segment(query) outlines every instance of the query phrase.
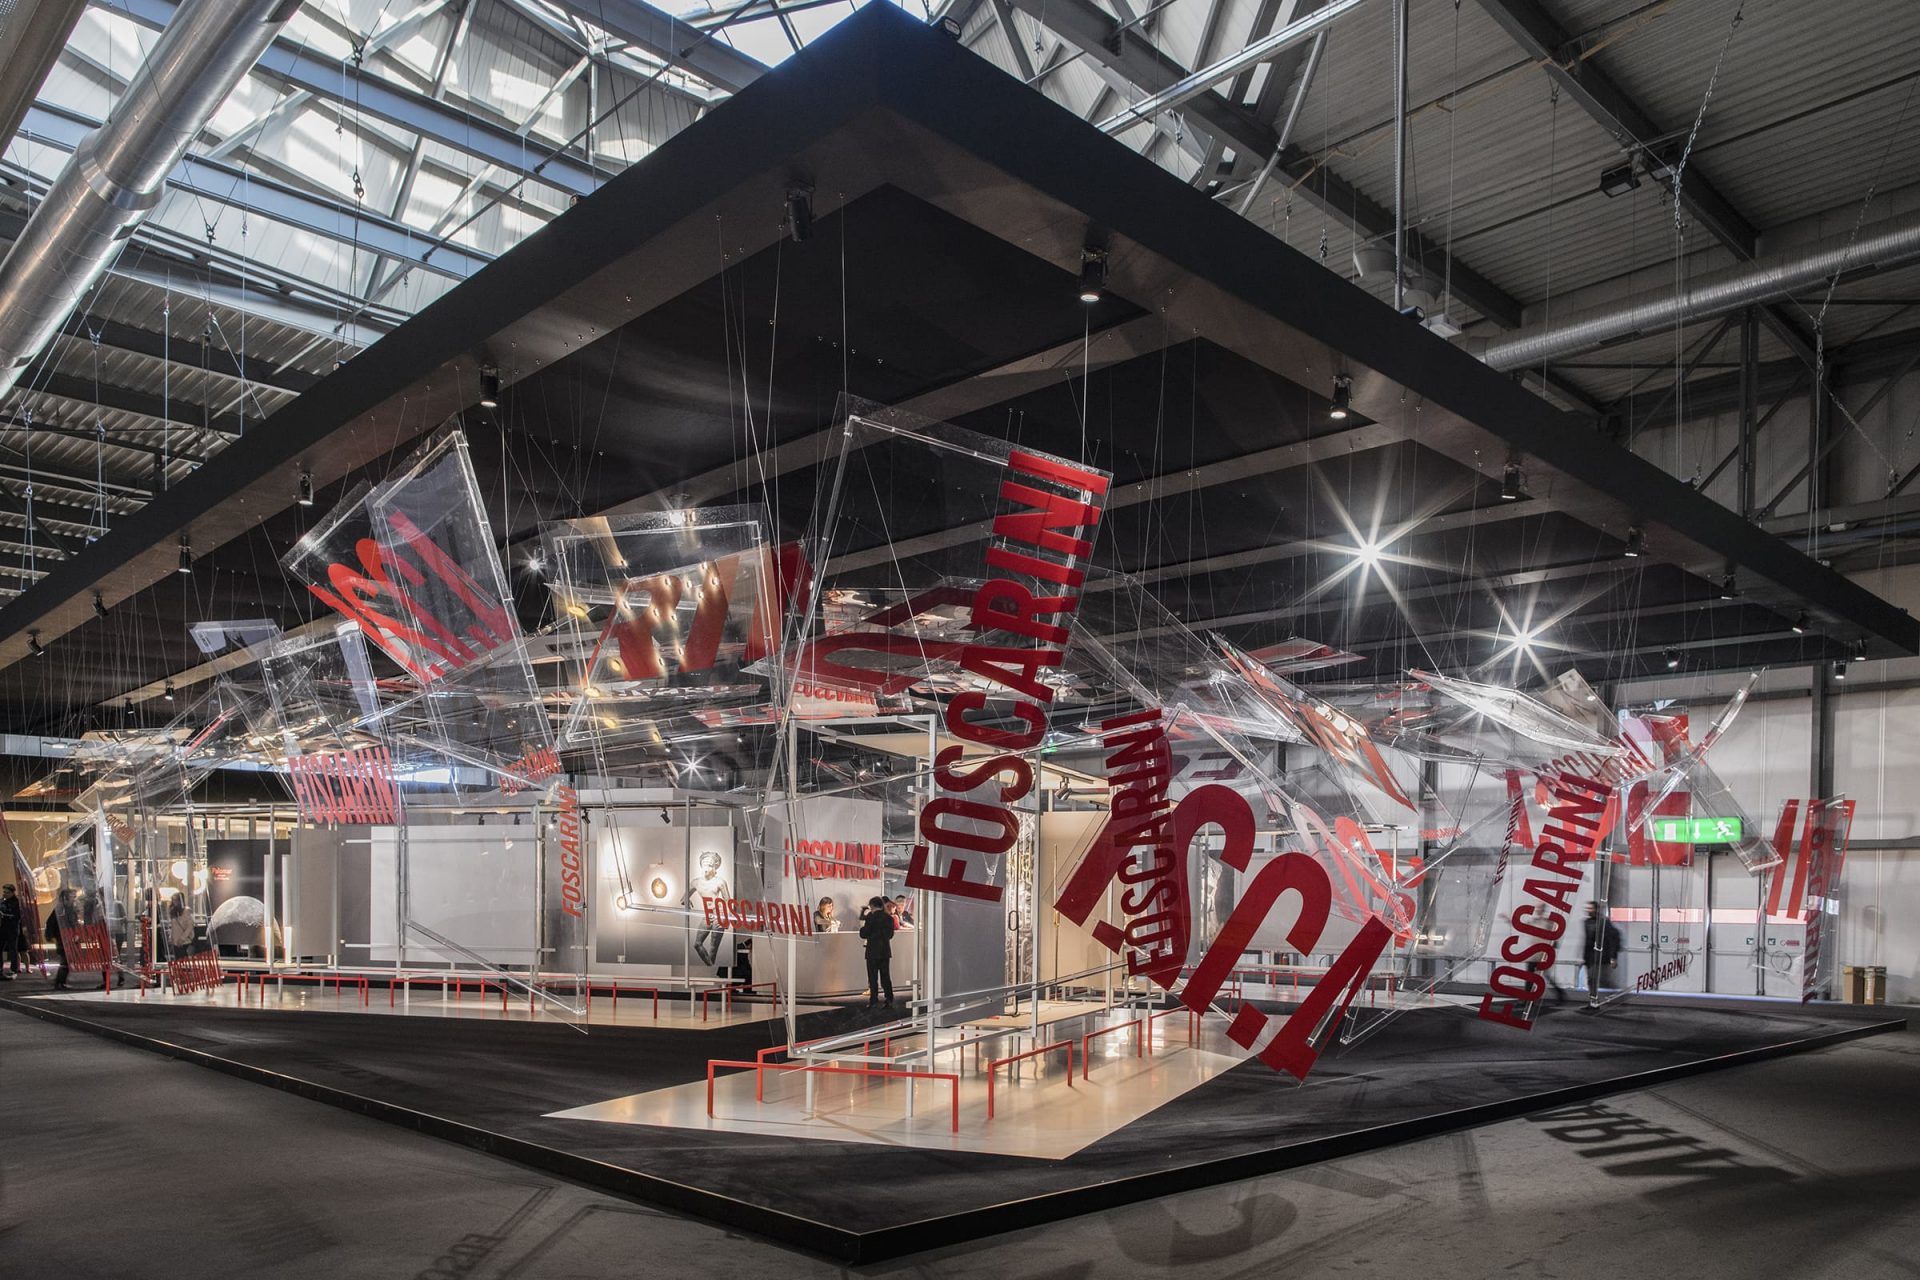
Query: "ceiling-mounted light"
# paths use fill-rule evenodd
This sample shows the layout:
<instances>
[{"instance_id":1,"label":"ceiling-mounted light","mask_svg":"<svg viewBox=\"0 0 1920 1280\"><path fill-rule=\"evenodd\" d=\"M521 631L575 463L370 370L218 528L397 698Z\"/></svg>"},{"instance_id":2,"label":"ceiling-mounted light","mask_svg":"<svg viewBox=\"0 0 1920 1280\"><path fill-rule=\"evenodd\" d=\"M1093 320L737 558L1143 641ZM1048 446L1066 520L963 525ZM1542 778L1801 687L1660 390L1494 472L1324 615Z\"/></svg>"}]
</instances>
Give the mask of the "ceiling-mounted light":
<instances>
[{"instance_id":1,"label":"ceiling-mounted light","mask_svg":"<svg viewBox=\"0 0 1920 1280\"><path fill-rule=\"evenodd\" d=\"M164 684L163 692L163 696L165 700L170 702L175 700L175 692L174 687L170 680Z\"/></svg>"},{"instance_id":2,"label":"ceiling-mounted light","mask_svg":"<svg viewBox=\"0 0 1920 1280\"><path fill-rule=\"evenodd\" d=\"M1628 558L1640 558L1645 552L1645 538L1642 529L1638 526L1632 526L1627 532L1625 543L1622 554Z\"/></svg>"},{"instance_id":3,"label":"ceiling-mounted light","mask_svg":"<svg viewBox=\"0 0 1920 1280\"><path fill-rule=\"evenodd\" d=\"M1719 592L1719 599L1724 601L1737 599L1738 593L1735 574L1729 572L1723 577Z\"/></svg>"},{"instance_id":4,"label":"ceiling-mounted light","mask_svg":"<svg viewBox=\"0 0 1920 1280\"><path fill-rule=\"evenodd\" d=\"M478 402L480 407L491 409L498 407L501 389L501 381L498 369L492 366L483 366L480 374L481 394Z\"/></svg>"},{"instance_id":5,"label":"ceiling-mounted light","mask_svg":"<svg viewBox=\"0 0 1920 1280\"><path fill-rule=\"evenodd\" d=\"M1639 179L1631 163L1603 170L1599 180L1599 191L1610 198L1626 194L1640 185Z\"/></svg>"},{"instance_id":6,"label":"ceiling-mounted light","mask_svg":"<svg viewBox=\"0 0 1920 1280\"><path fill-rule=\"evenodd\" d=\"M1094 305L1104 300L1107 275L1107 252L1103 249L1088 247L1082 249L1078 297L1083 304Z\"/></svg>"},{"instance_id":7,"label":"ceiling-mounted light","mask_svg":"<svg viewBox=\"0 0 1920 1280\"><path fill-rule=\"evenodd\" d=\"M662 823L666 825L671 825L671 818L668 809L663 805L659 811Z\"/></svg>"},{"instance_id":8,"label":"ceiling-mounted light","mask_svg":"<svg viewBox=\"0 0 1920 1280\"><path fill-rule=\"evenodd\" d=\"M1664 650L1665 665L1670 670L1677 669L1682 661L1680 651L1671 647Z\"/></svg>"},{"instance_id":9,"label":"ceiling-mounted light","mask_svg":"<svg viewBox=\"0 0 1920 1280\"><path fill-rule=\"evenodd\" d=\"M1865 640L1857 640L1854 645L1852 656L1852 661L1857 662L1865 662L1867 659L1867 646Z\"/></svg>"},{"instance_id":10,"label":"ceiling-mounted light","mask_svg":"<svg viewBox=\"0 0 1920 1280\"><path fill-rule=\"evenodd\" d=\"M192 574L192 553L189 541L183 537L180 542L177 572L181 574Z\"/></svg>"},{"instance_id":11,"label":"ceiling-mounted light","mask_svg":"<svg viewBox=\"0 0 1920 1280\"><path fill-rule=\"evenodd\" d=\"M29 646L31 654L36 657L43 656L44 650L39 639L39 632L35 630L30 632Z\"/></svg>"},{"instance_id":12,"label":"ceiling-mounted light","mask_svg":"<svg viewBox=\"0 0 1920 1280\"><path fill-rule=\"evenodd\" d=\"M1504 469L1500 496L1503 501L1516 501L1522 496L1523 475L1518 462L1509 462Z\"/></svg>"},{"instance_id":13,"label":"ceiling-mounted light","mask_svg":"<svg viewBox=\"0 0 1920 1280\"><path fill-rule=\"evenodd\" d=\"M1331 420L1344 421L1350 414L1351 379L1344 375L1336 375L1334 381L1331 402L1328 415Z\"/></svg>"},{"instance_id":14,"label":"ceiling-mounted light","mask_svg":"<svg viewBox=\"0 0 1920 1280\"><path fill-rule=\"evenodd\" d=\"M130 698L123 703L123 714L132 716L134 708Z\"/></svg>"},{"instance_id":15,"label":"ceiling-mounted light","mask_svg":"<svg viewBox=\"0 0 1920 1280\"><path fill-rule=\"evenodd\" d=\"M1832 665L1832 675L1834 680L1843 681L1847 678L1848 664L1845 660L1835 660Z\"/></svg>"},{"instance_id":16,"label":"ceiling-mounted light","mask_svg":"<svg viewBox=\"0 0 1920 1280\"><path fill-rule=\"evenodd\" d=\"M811 186L797 184L788 188L785 199L785 217L786 229L795 243L803 243L810 238L813 219L812 198L813 190Z\"/></svg>"},{"instance_id":17,"label":"ceiling-mounted light","mask_svg":"<svg viewBox=\"0 0 1920 1280\"><path fill-rule=\"evenodd\" d=\"M1790 622L1790 628L1794 634L1803 634L1807 631L1808 619L1806 612L1802 611Z\"/></svg>"},{"instance_id":18,"label":"ceiling-mounted light","mask_svg":"<svg viewBox=\"0 0 1920 1280\"><path fill-rule=\"evenodd\" d=\"M311 507L314 503L314 483L310 471L302 470L298 477L296 493L296 505L303 507Z\"/></svg>"},{"instance_id":19,"label":"ceiling-mounted light","mask_svg":"<svg viewBox=\"0 0 1920 1280\"><path fill-rule=\"evenodd\" d=\"M93 597L93 609L96 616L103 619L108 616L108 609L104 602L102 592L96 591Z\"/></svg>"}]
</instances>

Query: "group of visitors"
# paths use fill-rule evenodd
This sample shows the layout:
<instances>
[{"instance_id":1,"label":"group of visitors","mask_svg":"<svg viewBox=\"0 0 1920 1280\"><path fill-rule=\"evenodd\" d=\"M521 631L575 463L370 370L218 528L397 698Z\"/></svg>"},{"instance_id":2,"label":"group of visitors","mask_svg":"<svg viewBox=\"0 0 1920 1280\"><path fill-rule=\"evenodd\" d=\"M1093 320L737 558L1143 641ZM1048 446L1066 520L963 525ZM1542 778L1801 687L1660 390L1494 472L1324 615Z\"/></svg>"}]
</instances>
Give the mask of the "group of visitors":
<instances>
[{"instance_id":1,"label":"group of visitors","mask_svg":"<svg viewBox=\"0 0 1920 1280\"><path fill-rule=\"evenodd\" d=\"M892 939L897 932L916 928L910 896L902 894L890 900L882 896L874 896L861 908L858 934L863 941L867 966L870 1008L881 1004L884 994L884 1007L891 1008L895 1002L890 969ZM837 933L841 926L832 897L821 897L812 916L815 933Z\"/></svg>"}]
</instances>

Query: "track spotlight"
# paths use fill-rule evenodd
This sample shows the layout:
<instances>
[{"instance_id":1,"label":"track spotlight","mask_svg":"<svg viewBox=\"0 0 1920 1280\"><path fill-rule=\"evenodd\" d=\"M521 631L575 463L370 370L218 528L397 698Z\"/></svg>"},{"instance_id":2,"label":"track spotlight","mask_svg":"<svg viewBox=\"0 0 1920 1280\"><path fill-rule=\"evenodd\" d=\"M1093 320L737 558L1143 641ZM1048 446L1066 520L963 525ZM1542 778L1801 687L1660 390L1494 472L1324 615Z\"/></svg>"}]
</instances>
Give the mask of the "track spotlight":
<instances>
[{"instance_id":1,"label":"track spotlight","mask_svg":"<svg viewBox=\"0 0 1920 1280\"><path fill-rule=\"evenodd\" d=\"M1790 628L1794 634L1803 634L1807 631L1808 615L1803 611L1796 615L1790 624Z\"/></svg>"},{"instance_id":2,"label":"track spotlight","mask_svg":"<svg viewBox=\"0 0 1920 1280\"><path fill-rule=\"evenodd\" d=\"M1631 163L1604 170L1600 176L1598 190L1610 198L1625 194L1639 186L1640 182Z\"/></svg>"},{"instance_id":3,"label":"track spotlight","mask_svg":"<svg viewBox=\"0 0 1920 1280\"><path fill-rule=\"evenodd\" d=\"M1677 669L1681 663L1681 655L1678 649L1669 648L1664 651L1665 665L1670 670Z\"/></svg>"},{"instance_id":4,"label":"track spotlight","mask_svg":"<svg viewBox=\"0 0 1920 1280\"><path fill-rule=\"evenodd\" d=\"M1847 678L1848 664L1845 660L1835 660L1832 665L1832 678L1837 681L1843 681Z\"/></svg>"},{"instance_id":5,"label":"track spotlight","mask_svg":"<svg viewBox=\"0 0 1920 1280\"><path fill-rule=\"evenodd\" d=\"M1523 475L1518 462L1509 462L1504 469L1500 496L1503 501L1516 501L1522 496Z\"/></svg>"},{"instance_id":6,"label":"track spotlight","mask_svg":"<svg viewBox=\"0 0 1920 1280\"><path fill-rule=\"evenodd\" d=\"M501 388L501 382L498 370L492 366L483 366L480 374L481 392L479 403L480 407L491 409L498 407Z\"/></svg>"},{"instance_id":7,"label":"track spotlight","mask_svg":"<svg viewBox=\"0 0 1920 1280\"><path fill-rule=\"evenodd\" d=\"M1632 526L1627 532L1623 555L1628 558L1639 558L1644 554L1645 546L1645 540L1643 530L1638 526Z\"/></svg>"},{"instance_id":8,"label":"track spotlight","mask_svg":"<svg viewBox=\"0 0 1920 1280\"><path fill-rule=\"evenodd\" d=\"M1857 662L1863 662L1867 660L1867 648L1865 640L1857 640L1854 645L1852 656L1852 661Z\"/></svg>"},{"instance_id":9,"label":"track spotlight","mask_svg":"<svg viewBox=\"0 0 1920 1280\"><path fill-rule=\"evenodd\" d=\"M1081 302L1091 306L1104 300L1107 275L1107 251L1089 247L1082 250L1078 297Z\"/></svg>"},{"instance_id":10,"label":"track spotlight","mask_svg":"<svg viewBox=\"0 0 1920 1280\"><path fill-rule=\"evenodd\" d=\"M165 700L171 702L175 700L175 692L174 687L170 680L164 684L163 695Z\"/></svg>"},{"instance_id":11,"label":"track spotlight","mask_svg":"<svg viewBox=\"0 0 1920 1280\"><path fill-rule=\"evenodd\" d=\"M804 243L810 238L813 219L812 198L813 190L810 186L796 185L787 190L785 202L785 216L786 228L795 243Z\"/></svg>"},{"instance_id":12,"label":"track spotlight","mask_svg":"<svg viewBox=\"0 0 1920 1280\"><path fill-rule=\"evenodd\" d=\"M962 37L963 26L956 17L950 14L944 14L937 21L937 27L951 39L958 40Z\"/></svg>"},{"instance_id":13,"label":"track spotlight","mask_svg":"<svg viewBox=\"0 0 1920 1280\"><path fill-rule=\"evenodd\" d=\"M177 571L181 574L192 574L192 556L190 543L184 538L180 542L179 557Z\"/></svg>"},{"instance_id":14,"label":"track spotlight","mask_svg":"<svg viewBox=\"0 0 1920 1280\"><path fill-rule=\"evenodd\" d=\"M133 714L134 708L130 698L123 703L123 714L130 716Z\"/></svg>"},{"instance_id":15,"label":"track spotlight","mask_svg":"<svg viewBox=\"0 0 1920 1280\"><path fill-rule=\"evenodd\" d=\"M307 507L314 505L314 484L310 471L302 470L298 477L296 493L296 502L298 506Z\"/></svg>"},{"instance_id":16,"label":"track spotlight","mask_svg":"<svg viewBox=\"0 0 1920 1280\"><path fill-rule=\"evenodd\" d=\"M108 609L104 602L102 593L95 591L93 599L93 609L96 616L103 619L108 617Z\"/></svg>"},{"instance_id":17,"label":"track spotlight","mask_svg":"<svg viewBox=\"0 0 1920 1280\"><path fill-rule=\"evenodd\" d=\"M1335 375L1331 403L1328 415L1332 421L1345 421L1351 412L1350 398L1351 390L1351 381L1346 375Z\"/></svg>"},{"instance_id":18,"label":"track spotlight","mask_svg":"<svg viewBox=\"0 0 1920 1280\"><path fill-rule=\"evenodd\" d=\"M1725 601L1736 599L1738 595L1736 580L1734 573L1728 573L1723 577L1719 592L1719 599Z\"/></svg>"},{"instance_id":19,"label":"track spotlight","mask_svg":"<svg viewBox=\"0 0 1920 1280\"><path fill-rule=\"evenodd\" d=\"M39 631L30 631L29 647L31 654L36 657L44 656L44 649L39 639Z\"/></svg>"}]
</instances>

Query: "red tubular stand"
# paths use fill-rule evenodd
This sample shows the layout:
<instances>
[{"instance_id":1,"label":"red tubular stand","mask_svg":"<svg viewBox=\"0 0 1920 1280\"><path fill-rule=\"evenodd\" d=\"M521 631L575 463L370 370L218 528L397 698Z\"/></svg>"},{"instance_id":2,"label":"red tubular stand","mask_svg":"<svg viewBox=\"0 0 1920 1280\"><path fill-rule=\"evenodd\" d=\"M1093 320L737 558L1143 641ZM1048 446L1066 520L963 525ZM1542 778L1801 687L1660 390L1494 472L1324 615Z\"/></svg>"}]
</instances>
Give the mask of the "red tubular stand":
<instances>
[{"instance_id":1,"label":"red tubular stand","mask_svg":"<svg viewBox=\"0 0 1920 1280\"><path fill-rule=\"evenodd\" d=\"M1137 1019L1133 1021L1091 1031L1082 1037L1082 1057L1083 1079L1089 1079L1090 1065L1089 1043L1094 1038L1130 1027L1136 1029L1136 1057L1142 1056L1144 1049L1144 1023Z\"/></svg>"},{"instance_id":2,"label":"red tubular stand","mask_svg":"<svg viewBox=\"0 0 1920 1280\"><path fill-rule=\"evenodd\" d=\"M936 1079L949 1081L951 1104L951 1132L958 1134L958 1074L884 1069L844 1067L826 1065L709 1060L707 1076L707 1115L713 1117L715 1074L718 1067L756 1070L757 1079L766 1071L791 1071L889 1078ZM757 1100L761 1097L757 1088Z\"/></svg>"},{"instance_id":3,"label":"red tubular stand","mask_svg":"<svg viewBox=\"0 0 1920 1280\"><path fill-rule=\"evenodd\" d=\"M992 1120L995 1115L995 1069L1000 1066L1065 1048L1067 1055L1067 1085L1072 1088L1073 1043L1070 1039L1035 1048L1003 1059L990 1060L986 1066L988 1089L987 1119Z\"/></svg>"}]
</instances>

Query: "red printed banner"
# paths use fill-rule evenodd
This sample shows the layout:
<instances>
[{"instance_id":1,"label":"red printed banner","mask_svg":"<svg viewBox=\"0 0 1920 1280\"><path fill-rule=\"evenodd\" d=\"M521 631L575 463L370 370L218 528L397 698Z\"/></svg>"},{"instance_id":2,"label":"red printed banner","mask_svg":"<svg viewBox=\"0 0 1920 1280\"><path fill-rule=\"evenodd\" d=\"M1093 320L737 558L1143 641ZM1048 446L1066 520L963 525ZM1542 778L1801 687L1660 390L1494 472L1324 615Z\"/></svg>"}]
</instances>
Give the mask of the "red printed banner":
<instances>
[{"instance_id":1,"label":"red printed banner","mask_svg":"<svg viewBox=\"0 0 1920 1280\"><path fill-rule=\"evenodd\" d=\"M224 979L217 952L208 950L170 959L166 966L170 987L177 995L218 988Z\"/></svg>"},{"instance_id":2,"label":"red printed banner","mask_svg":"<svg viewBox=\"0 0 1920 1280\"><path fill-rule=\"evenodd\" d=\"M1522 885L1523 892L1512 913L1510 935L1503 940L1478 1011L1482 1019L1530 1031L1534 1007L1547 991L1547 976L1569 922L1587 864L1592 860L1604 833L1605 817L1614 794L1610 786L1589 778L1564 773L1551 781L1552 803Z\"/></svg>"},{"instance_id":3,"label":"red printed banner","mask_svg":"<svg viewBox=\"0 0 1920 1280\"><path fill-rule=\"evenodd\" d=\"M1110 481L1108 475L1016 449L1008 457L985 565L994 575L972 593L968 625L973 638L949 646L962 671L992 684L994 695L1010 699L1011 728L989 709L989 693L976 687L950 698L943 717L945 728L958 742L941 750L935 761L936 798L922 808L906 878L907 887L998 903L1004 891L984 864L1005 854L1018 838L1019 820L1011 806L1028 794L1034 783L1033 765L1022 755L1043 741L1056 688L1044 678L1061 667ZM983 762L965 761L968 743L1000 752ZM921 648L917 635L888 637Z\"/></svg>"},{"instance_id":4,"label":"red printed banner","mask_svg":"<svg viewBox=\"0 0 1920 1280\"><path fill-rule=\"evenodd\" d=\"M388 825L400 822L398 795L391 758L384 747L370 746L344 752L289 757L288 764L295 798L301 813L313 822Z\"/></svg>"}]
</instances>

